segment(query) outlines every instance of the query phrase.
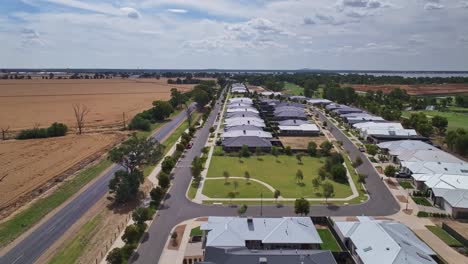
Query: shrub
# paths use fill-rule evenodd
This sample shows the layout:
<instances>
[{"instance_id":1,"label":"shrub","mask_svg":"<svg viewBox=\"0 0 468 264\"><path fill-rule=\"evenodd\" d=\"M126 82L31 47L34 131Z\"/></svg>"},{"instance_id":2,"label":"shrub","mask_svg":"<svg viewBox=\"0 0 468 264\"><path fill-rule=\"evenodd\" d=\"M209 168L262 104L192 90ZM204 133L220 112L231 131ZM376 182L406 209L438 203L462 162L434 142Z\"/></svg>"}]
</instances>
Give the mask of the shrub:
<instances>
[{"instance_id":1,"label":"shrub","mask_svg":"<svg viewBox=\"0 0 468 264\"><path fill-rule=\"evenodd\" d=\"M149 120L145 119L139 114L132 119L128 126L129 129L134 130L138 130L149 131L151 128L151 123Z\"/></svg>"},{"instance_id":2,"label":"shrub","mask_svg":"<svg viewBox=\"0 0 468 264\"><path fill-rule=\"evenodd\" d=\"M331 173L333 180L339 182L343 182L347 181L347 172L345 167L341 164L336 164L331 167Z\"/></svg>"},{"instance_id":3,"label":"shrub","mask_svg":"<svg viewBox=\"0 0 468 264\"><path fill-rule=\"evenodd\" d=\"M49 137L47 135L47 129L41 128L32 128L34 129L29 129L23 130L18 134L17 139L21 140L26 139L30 139L45 138Z\"/></svg>"},{"instance_id":4,"label":"shrub","mask_svg":"<svg viewBox=\"0 0 468 264\"><path fill-rule=\"evenodd\" d=\"M396 173L396 168L394 166L390 165L389 165L385 168L384 173L387 177L394 177Z\"/></svg>"},{"instance_id":5,"label":"shrub","mask_svg":"<svg viewBox=\"0 0 468 264\"><path fill-rule=\"evenodd\" d=\"M378 152L378 147L376 145L372 144L366 144L365 147L368 154L372 156L376 155Z\"/></svg>"},{"instance_id":6,"label":"shrub","mask_svg":"<svg viewBox=\"0 0 468 264\"><path fill-rule=\"evenodd\" d=\"M164 196L165 194L165 192L163 188L159 186L157 187L152 189L150 193L151 198L155 203L159 205L159 204Z\"/></svg>"},{"instance_id":7,"label":"shrub","mask_svg":"<svg viewBox=\"0 0 468 264\"><path fill-rule=\"evenodd\" d=\"M290 146L286 146L284 150L286 155L291 156L292 155L292 151Z\"/></svg>"},{"instance_id":8,"label":"shrub","mask_svg":"<svg viewBox=\"0 0 468 264\"><path fill-rule=\"evenodd\" d=\"M164 172L161 172L158 177L158 182L159 186L163 189L167 189L169 187L170 183L170 179L168 174Z\"/></svg>"},{"instance_id":9,"label":"shrub","mask_svg":"<svg viewBox=\"0 0 468 264\"><path fill-rule=\"evenodd\" d=\"M176 161L173 157L169 156L167 156L163 161L161 164L161 167L162 171L169 174L172 170L174 167L176 163Z\"/></svg>"},{"instance_id":10,"label":"shrub","mask_svg":"<svg viewBox=\"0 0 468 264\"><path fill-rule=\"evenodd\" d=\"M47 129L47 133L48 137L54 137L65 136L68 130L68 127L64 124L55 122L48 128Z\"/></svg>"},{"instance_id":11,"label":"shrub","mask_svg":"<svg viewBox=\"0 0 468 264\"><path fill-rule=\"evenodd\" d=\"M241 156L244 157L250 157L250 153L249 149L247 145L243 145L241 149Z\"/></svg>"}]
</instances>

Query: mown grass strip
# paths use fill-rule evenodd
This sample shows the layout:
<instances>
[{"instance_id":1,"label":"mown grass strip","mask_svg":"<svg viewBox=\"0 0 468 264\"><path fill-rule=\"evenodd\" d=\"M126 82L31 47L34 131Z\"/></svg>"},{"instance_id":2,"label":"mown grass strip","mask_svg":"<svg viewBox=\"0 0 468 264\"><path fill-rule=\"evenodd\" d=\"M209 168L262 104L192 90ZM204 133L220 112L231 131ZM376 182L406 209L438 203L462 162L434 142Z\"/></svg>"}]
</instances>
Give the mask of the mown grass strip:
<instances>
[{"instance_id":1,"label":"mown grass strip","mask_svg":"<svg viewBox=\"0 0 468 264\"><path fill-rule=\"evenodd\" d=\"M461 247L463 246L461 243L440 227L436 226L426 226L426 228L430 230L432 233L438 237L445 243L449 246L452 247Z\"/></svg>"},{"instance_id":2,"label":"mown grass strip","mask_svg":"<svg viewBox=\"0 0 468 264\"><path fill-rule=\"evenodd\" d=\"M98 214L84 225L79 231L73 239L67 242L63 248L52 258L49 264L72 263L76 263L79 258L82 254L86 247L88 247L91 240L97 228L103 220L101 214Z\"/></svg>"},{"instance_id":3,"label":"mown grass strip","mask_svg":"<svg viewBox=\"0 0 468 264\"><path fill-rule=\"evenodd\" d=\"M332 234L329 229L317 229L319 235L322 241L322 243L319 247L323 250L329 250L333 252L340 252L341 250L341 248L337 242L335 238Z\"/></svg>"},{"instance_id":4,"label":"mown grass strip","mask_svg":"<svg viewBox=\"0 0 468 264\"><path fill-rule=\"evenodd\" d=\"M64 184L58 188L49 196L42 198L31 204L31 206L16 215L10 219L0 224L0 247L4 246L15 239L38 222L42 218L54 209L59 206L77 192L84 186L103 172L113 163L106 158L97 164L84 170L75 177L69 181L64 182Z\"/></svg>"}]
</instances>

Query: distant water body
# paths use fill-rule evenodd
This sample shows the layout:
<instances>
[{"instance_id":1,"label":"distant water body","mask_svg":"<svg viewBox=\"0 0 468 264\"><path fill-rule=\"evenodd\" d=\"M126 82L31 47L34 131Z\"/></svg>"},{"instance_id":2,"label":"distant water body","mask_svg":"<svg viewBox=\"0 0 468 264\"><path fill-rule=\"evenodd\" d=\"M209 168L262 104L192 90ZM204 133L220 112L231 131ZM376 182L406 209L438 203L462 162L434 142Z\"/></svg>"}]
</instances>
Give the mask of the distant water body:
<instances>
[{"instance_id":1,"label":"distant water body","mask_svg":"<svg viewBox=\"0 0 468 264\"><path fill-rule=\"evenodd\" d=\"M441 77L445 78L450 77L468 77L468 72L338 72L341 74L356 74L363 75L384 76L401 76L407 78L428 77Z\"/></svg>"}]
</instances>

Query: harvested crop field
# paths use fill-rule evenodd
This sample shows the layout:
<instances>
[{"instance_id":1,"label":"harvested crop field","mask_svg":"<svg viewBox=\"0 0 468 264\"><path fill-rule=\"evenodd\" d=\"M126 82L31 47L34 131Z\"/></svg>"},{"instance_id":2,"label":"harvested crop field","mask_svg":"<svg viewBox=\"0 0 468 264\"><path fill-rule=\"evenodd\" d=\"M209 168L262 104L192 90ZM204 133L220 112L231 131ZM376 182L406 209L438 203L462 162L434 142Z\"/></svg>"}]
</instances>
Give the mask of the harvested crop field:
<instances>
[{"instance_id":1,"label":"harvested crop field","mask_svg":"<svg viewBox=\"0 0 468 264\"><path fill-rule=\"evenodd\" d=\"M384 93L388 93L395 88L400 88L406 90L408 94L413 95L434 95L453 94L468 93L468 84L435 84L431 85L351 85L355 90L360 91L376 91L380 90L384 92ZM347 85L341 85L344 86L349 86Z\"/></svg>"},{"instance_id":2,"label":"harvested crop field","mask_svg":"<svg viewBox=\"0 0 468 264\"><path fill-rule=\"evenodd\" d=\"M53 185L56 178L70 174L92 161L97 159L114 145L125 138L124 134L112 133L114 134L91 134L78 136L73 135L62 137L44 139L0 141L0 209L8 207L17 202L21 203L30 200L31 196L36 196L39 188L45 189L48 184Z\"/></svg>"},{"instance_id":3,"label":"harvested crop field","mask_svg":"<svg viewBox=\"0 0 468 264\"><path fill-rule=\"evenodd\" d=\"M137 113L150 108L154 100L166 100L170 98L170 88L176 88L183 92L192 89L195 85L167 85L167 78L158 79L83 79L75 80L71 79L61 80L0 80L0 128L10 127L11 132L22 129L31 128L35 126L46 127L55 122L62 122L72 127L76 126L72 104L85 104L90 110L86 121L89 129L93 130L121 126L124 112L127 120L131 118Z\"/></svg>"}]
</instances>

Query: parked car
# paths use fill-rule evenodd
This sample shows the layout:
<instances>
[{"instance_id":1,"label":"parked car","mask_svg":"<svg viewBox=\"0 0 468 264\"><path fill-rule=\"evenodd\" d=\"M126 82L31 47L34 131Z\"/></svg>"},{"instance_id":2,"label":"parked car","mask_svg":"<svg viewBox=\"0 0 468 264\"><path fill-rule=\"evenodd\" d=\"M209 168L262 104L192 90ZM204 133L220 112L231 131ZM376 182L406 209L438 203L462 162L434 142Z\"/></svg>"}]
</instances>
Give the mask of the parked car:
<instances>
[{"instance_id":1,"label":"parked car","mask_svg":"<svg viewBox=\"0 0 468 264\"><path fill-rule=\"evenodd\" d=\"M186 145L188 146L185 148L190 149L191 149L193 145L194 144L190 143Z\"/></svg>"},{"instance_id":2,"label":"parked car","mask_svg":"<svg viewBox=\"0 0 468 264\"><path fill-rule=\"evenodd\" d=\"M361 152L365 152L365 148L363 147L359 147L359 151Z\"/></svg>"}]
</instances>

